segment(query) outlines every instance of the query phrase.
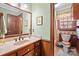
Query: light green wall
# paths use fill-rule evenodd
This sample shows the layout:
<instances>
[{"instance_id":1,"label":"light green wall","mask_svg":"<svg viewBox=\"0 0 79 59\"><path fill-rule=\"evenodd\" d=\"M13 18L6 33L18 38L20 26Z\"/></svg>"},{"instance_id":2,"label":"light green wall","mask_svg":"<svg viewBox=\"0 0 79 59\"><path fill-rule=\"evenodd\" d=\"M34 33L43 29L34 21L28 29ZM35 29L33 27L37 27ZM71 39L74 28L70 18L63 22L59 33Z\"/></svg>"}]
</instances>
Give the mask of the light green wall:
<instances>
[{"instance_id":1,"label":"light green wall","mask_svg":"<svg viewBox=\"0 0 79 59\"><path fill-rule=\"evenodd\" d=\"M50 40L50 4L48 3L39 3L35 4L32 4L32 19L33 23L32 21L32 26L34 30L33 35L42 36L42 38L46 40ZM41 26L37 26L36 23L36 17L38 17L39 16L43 16L43 25Z\"/></svg>"}]
</instances>

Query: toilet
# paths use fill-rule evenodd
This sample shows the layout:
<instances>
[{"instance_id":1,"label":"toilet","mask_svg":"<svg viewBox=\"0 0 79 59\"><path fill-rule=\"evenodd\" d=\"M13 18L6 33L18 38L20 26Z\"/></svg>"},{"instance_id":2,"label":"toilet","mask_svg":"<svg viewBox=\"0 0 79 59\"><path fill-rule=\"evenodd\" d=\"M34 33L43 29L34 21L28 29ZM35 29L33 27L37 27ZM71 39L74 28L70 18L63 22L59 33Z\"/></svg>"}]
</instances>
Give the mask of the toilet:
<instances>
[{"instance_id":1,"label":"toilet","mask_svg":"<svg viewBox=\"0 0 79 59\"><path fill-rule=\"evenodd\" d=\"M71 37L71 35L70 34L62 33L61 35L63 42L62 40L63 50L65 53L68 53L68 49L70 46L70 42L69 41Z\"/></svg>"}]
</instances>

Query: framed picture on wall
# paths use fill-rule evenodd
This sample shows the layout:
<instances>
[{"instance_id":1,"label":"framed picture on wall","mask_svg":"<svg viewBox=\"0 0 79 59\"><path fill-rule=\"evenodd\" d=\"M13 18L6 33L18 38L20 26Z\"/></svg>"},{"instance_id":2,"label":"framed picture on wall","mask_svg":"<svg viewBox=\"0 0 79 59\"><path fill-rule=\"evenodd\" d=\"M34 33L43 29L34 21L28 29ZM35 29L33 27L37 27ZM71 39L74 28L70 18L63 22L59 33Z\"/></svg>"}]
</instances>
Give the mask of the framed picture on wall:
<instances>
[{"instance_id":1,"label":"framed picture on wall","mask_svg":"<svg viewBox=\"0 0 79 59\"><path fill-rule=\"evenodd\" d=\"M43 16L39 16L38 18L37 16L36 23L38 25L43 25Z\"/></svg>"}]
</instances>

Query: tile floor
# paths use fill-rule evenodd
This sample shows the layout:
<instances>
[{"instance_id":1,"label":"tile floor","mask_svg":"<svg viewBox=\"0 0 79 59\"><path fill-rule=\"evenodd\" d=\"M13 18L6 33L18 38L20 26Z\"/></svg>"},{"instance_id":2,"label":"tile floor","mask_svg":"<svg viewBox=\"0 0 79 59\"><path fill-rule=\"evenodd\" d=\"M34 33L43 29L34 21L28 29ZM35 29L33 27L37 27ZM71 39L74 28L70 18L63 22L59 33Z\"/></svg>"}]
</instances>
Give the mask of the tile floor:
<instances>
[{"instance_id":1,"label":"tile floor","mask_svg":"<svg viewBox=\"0 0 79 59\"><path fill-rule=\"evenodd\" d=\"M55 55L56 56L79 56L75 48L71 49L73 51L69 53L66 53L62 48L54 47L56 48L55 52L56 50Z\"/></svg>"}]
</instances>

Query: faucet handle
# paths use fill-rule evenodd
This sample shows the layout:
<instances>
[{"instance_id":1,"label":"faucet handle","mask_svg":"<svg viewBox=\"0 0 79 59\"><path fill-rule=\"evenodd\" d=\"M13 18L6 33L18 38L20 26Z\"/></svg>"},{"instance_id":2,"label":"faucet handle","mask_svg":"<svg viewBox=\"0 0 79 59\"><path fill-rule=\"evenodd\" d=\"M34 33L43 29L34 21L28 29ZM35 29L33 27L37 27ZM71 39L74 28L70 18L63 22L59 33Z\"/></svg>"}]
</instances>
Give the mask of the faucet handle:
<instances>
[{"instance_id":1,"label":"faucet handle","mask_svg":"<svg viewBox=\"0 0 79 59\"><path fill-rule=\"evenodd\" d=\"M17 39L13 39L15 40L16 43L17 41Z\"/></svg>"},{"instance_id":2,"label":"faucet handle","mask_svg":"<svg viewBox=\"0 0 79 59\"><path fill-rule=\"evenodd\" d=\"M25 37L21 37L23 41L24 38Z\"/></svg>"},{"instance_id":3,"label":"faucet handle","mask_svg":"<svg viewBox=\"0 0 79 59\"><path fill-rule=\"evenodd\" d=\"M19 36L18 36L18 37L19 42L21 37Z\"/></svg>"}]
</instances>

